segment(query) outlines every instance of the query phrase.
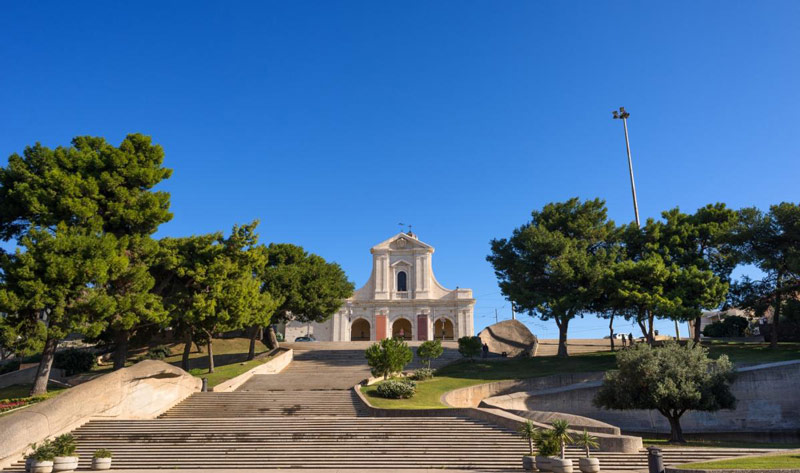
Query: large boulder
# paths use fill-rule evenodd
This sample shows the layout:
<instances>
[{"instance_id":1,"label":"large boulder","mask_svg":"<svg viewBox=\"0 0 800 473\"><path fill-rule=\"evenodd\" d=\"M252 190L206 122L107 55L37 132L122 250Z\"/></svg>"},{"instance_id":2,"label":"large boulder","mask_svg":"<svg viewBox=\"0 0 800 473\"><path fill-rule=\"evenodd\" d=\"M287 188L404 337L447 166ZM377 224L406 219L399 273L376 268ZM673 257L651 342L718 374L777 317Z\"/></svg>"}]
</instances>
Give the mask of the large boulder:
<instances>
[{"instance_id":1,"label":"large boulder","mask_svg":"<svg viewBox=\"0 0 800 473\"><path fill-rule=\"evenodd\" d=\"M508 320L488 326L477 335L488 346L490 353L500 354L504 352L510 357L519 356L535 356L538 345L538 340L525 325L516 320Z\"/></svg>"}]
</instances>

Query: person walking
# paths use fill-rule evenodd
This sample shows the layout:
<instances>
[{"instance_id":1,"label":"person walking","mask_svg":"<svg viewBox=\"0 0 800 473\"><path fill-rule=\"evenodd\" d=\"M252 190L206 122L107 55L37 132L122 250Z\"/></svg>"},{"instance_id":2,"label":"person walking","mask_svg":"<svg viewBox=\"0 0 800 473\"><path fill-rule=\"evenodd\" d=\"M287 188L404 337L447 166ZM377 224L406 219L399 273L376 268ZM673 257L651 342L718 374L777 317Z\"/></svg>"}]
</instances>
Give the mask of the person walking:
<instances>
[{"instance_id":1,"label":"person walking","mask_svg":"<svg viewBox=\"0 0 800 473\"><path fill-rule=\"evenodd\" d=\"M628 336L629 346L631 346L631 348L634 344L634 339L632 333L629 333Z\"/></svg>"},{"instance_id":2,"label":"person walking","mask_svg":"<svg viewBox=\"0 0 800 473\"><path fill-rule=\"evenodd\" d=\"M624 334L622 334L621 340L623 349L626 348L627 336Z\"/></svg>"},{"instance_id":3,"label":"person walking","mask_svg":"<svg viewBox=\"0 0 800 473\"><path fill-rule=\"evenodd\" d=\"M484 358L488 358L489 349L488 344L484 343L483 342L482 349L482 357Z\"/></svg>"}]
</instances>

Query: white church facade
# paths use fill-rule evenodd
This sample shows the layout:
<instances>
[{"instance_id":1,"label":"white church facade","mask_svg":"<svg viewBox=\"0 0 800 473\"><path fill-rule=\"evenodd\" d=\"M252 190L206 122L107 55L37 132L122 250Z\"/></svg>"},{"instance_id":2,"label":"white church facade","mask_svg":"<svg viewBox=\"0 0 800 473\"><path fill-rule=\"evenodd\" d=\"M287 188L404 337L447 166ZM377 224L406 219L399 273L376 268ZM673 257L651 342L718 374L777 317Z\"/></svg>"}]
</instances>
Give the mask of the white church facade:
<instances>
[{"instance_id":1,"label":"white church facade","mask_svg":"<svg viewBox=\"0 0 800 473\"><path fill-rule=\"evenodd\" d=\"M412 232L398 234L371 248L372 258L372 273L366 284L355 292L328 321L321 323L289 322L284 328L285 340L291 342L298 337L312 335L319 341L372 341L392 337L402 337L409 341L420 341L437 339L456 340L461 337L474 335L473 312L475 300L470 289L445 289L434 277L432 266L433 247L421 241Z\"/></svg>"}]
</instances>

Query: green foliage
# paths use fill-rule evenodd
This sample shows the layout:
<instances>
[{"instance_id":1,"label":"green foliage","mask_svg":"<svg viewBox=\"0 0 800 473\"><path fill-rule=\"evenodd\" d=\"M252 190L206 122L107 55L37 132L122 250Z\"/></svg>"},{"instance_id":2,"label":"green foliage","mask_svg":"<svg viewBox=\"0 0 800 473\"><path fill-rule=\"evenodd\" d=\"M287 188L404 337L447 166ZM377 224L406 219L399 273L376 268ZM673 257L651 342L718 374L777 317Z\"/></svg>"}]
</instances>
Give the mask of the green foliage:
<instances>
[{"instance_id":1,"label":"green foliage","mask_svg":"<svg viewBox=\"0 0 800 473\"><path fill-rule=\"evenodd\" d=\"M411 376L412 379L416 381L423 381L431 379L434 377L434 371L429 368L422 368L415 370Z\"/></svg>"},{"instance_id":2,"label":"green foliage","mask_svg":"<svg viewBox=\"0 0 800 473\"><path fill-rule=\"evenodd\" d=\"M750 324L746 318L738 316L727 316L721 321L715 322L704 327L703 334L708 337L741 337L745 335L745 331Z\"/></svg>"},{"instance_id":3,"label":"green foliage","mask_svg":"<svg viewBox=\"0 0 800 473\"><path fill-rule=\"evenodd\" d=\"M308 253L301 247L295 245L271 243L268 247L260 247L264 260L256 271L264 291L270 294L279 304L272 323L286 321L288 317L304 322L323 322L331 317L342 305L342 301L352 294L354 287L338 264L326 262L322 257Z\"/></svg>"},{"instance_id":4,"label":"green foliage","mask_svg":"<svg viewBox=\"0 0 800 473\"><path fill-rule=\"evenodd\" d=\"M163 360L171 356L171 352L169 348L165 345L157 345L149 348L147 352L143 358L146 359L159 360Z\"/></svg>"},{"instance_id":5,"label":"green foliage","mask_svg":"<svg viewBox=\"0 0 800 473\"><path fill-rule=\"evenodd\" d=\"M461 355L466 358L472 359L480 355L482 347L482 342L480 338L476 336L465 336L458 339L458 350Z\"/></svg>"},{"instance_id":6,"label":"green foliage","mask_svg":"<svg viewBox=\"0 0 800 473\"><path fill-rule=\"evenodd\" d=\"M551 422L552 430L550 431L553 439L556 442L560 449L561 458L565 459L565 453L566 445L573 443L573 440L569 431L569 425L566 420L558 419Z\"/></svg>"},{"instance_id":7,"label":"green foliage","mask_svg":"<svg viewBox=\"0 0 800 473\"><path fill-rule=\"evenodd\" d=\"M554 430L550 429L539 430L534 441L539 456L552 457L558 455L560 451L560 443L558 438L556 438Z\"/></svg>"},{"instance_id":8,"label":"green foliage","mask_svg":"<svg viewBox=\"0 0 800 473\"><path fill-rule=\"evenodd\" d=\"M112 453L110 450L106 449L99 449L94 452L93 457L94 458L112 458Z\"/></svg>"},{"instance_id":9,"label":"green foliage","mask_svg":"<svg viewBox=\"0 0 800 473\"><path fill-rule=\"evenodd\" d=\"M607 372L602 385L594 400L596 406L611 409L655 409L669 420L672 428L672 441L683 442L679 419L687 410L714 412L720 409L733 409L736 401L729 388L733 378L733 367L725 354L714 360L710 359L705 348L690 342L685 346L669 341L663 347L655 348L645 344L638 344L633 348L616 353L617 369Z\"/></svg>"},{"instance_id":10,"label":"green foliage","mask_svg":"<svg viewBox=\"0 0 800 473\"><path fill-rule=\"evenodd\" d=\"M590 458L590 449L599 447L598 439L594 436L589 433L586 429L580 434L574 439L574 444L585 449L586 458Z\"/></svg>"},{"instance_id":11,"label":"green foliage","mask_svg":"<svg viewBox=\"0 0 800 473\"><path fill-rule=\"evenodd\" d=\"M56 352L53 365L56 368L65 370L67 376L71 376L77 374L89 371L96 365L96 358L94 354L88 351L75 348L68 349Z\"/></svg>"},{"instance_id":12,"label":"green foliage","mask_svg":"<svg viewBox=\"0 0 800 473\"><path fill-rule=\"evenodd\" d=\"M417 355L425 364L429 370L430 368L431 361L440 357L444 351L440 340L424 341L417 349Z\"/></svg>"},{"instance_id":13,"label":"green foliage","mask_svg":"<svg viewBox=\"0 0 800 473\"><path fill-rule=\"evenodd\" d=\"M56 437L51 444L56 457L62 457L73 456L77 448L77 443L73 435L69 433L67 433Z\"/></svg>"},{"instance_id":14,"label":"green foliage","mask_svg":"<svg viewBox=\"0 0 800 473\"><path fill-rule=\"evenodd\" d=\"M533 211L530 222L514 230L510 238L491 240L491 254L486 258L493 266L503 295L510 299L520 311L524 311L543 320L554 320L559 328L559 356L568 356L566 343L569 320L597 309L603 297L600 281L613 256L608 248L609 238L614 230L614 223L607 220L607 211L604 201L598 199L581 202L577 197L564 202L547 204L541 211Z\"/></svg>"},{"instance_id":15,"label":"green foliage","mask_svg":"<svg viewBox=\"0 0 800 473\"><path fill-rule=\"evenodd\" d=\"M52 440L46 439L40 444L34 443L30 445L31 452L26 455L26 458L32 458L37 461L41 462L46 461L53 461L57 455Z\"/></svg>"},{"instance_id":16,"label":"green foliage","mask_svg":"<svg viewBox=\"0 0 800 473\"><path fill-rule=\"evenodd\" d=\"M518 435L523 439L528 441L529 447L529 455L534 456L534 444L536 440L540 437L540 430L532 421L528 420L521 424L517 430Z\"/></svg>"},{"instance_id":17,"label":"green foliage","mask_svg":"<svg viewBox=\"0 0 800 473\"><path fill-rule=\"evenodd\" d=\"M412 360L414 354L403 339L387 338L377 343L373 344L366 350L365 355L373 376L383 376L385 380L389 375L402 371Z\"/></svg>"},{"instance_id":18,"label":"green foliage","mask_svg":"<svg viewBox=\"0 0 800 473\"><path fill-rule=\"evenodd\" d=\"M392 379L384 381L378 384L376 391L381 397L392 399L407 399L413 397L416 392L416 384L414 381L404 378Z\"/></svg>"}]
</instances>

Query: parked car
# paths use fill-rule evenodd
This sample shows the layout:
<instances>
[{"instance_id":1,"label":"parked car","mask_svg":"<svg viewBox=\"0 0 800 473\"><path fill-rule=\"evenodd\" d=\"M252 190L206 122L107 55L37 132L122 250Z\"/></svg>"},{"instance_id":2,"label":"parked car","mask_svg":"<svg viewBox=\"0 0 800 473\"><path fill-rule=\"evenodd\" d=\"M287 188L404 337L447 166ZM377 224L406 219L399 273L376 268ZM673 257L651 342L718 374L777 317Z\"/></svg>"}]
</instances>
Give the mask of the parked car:
<instances>
[{"instance_id":1,"label":"parked car","mask_svg":"<svg viewBox=\"0 0 800 473\"><path fill-rule=\"evenodd\" d=\"M294 341L297 342L315 342L316 340L314 336L312 335L308 335L310 336L306 336L296 337Z\"/></svg>"}]
</instances>

